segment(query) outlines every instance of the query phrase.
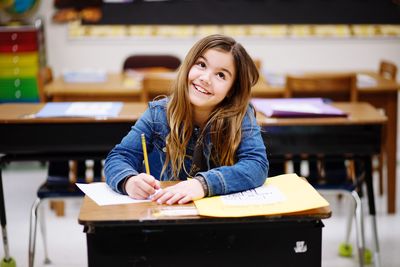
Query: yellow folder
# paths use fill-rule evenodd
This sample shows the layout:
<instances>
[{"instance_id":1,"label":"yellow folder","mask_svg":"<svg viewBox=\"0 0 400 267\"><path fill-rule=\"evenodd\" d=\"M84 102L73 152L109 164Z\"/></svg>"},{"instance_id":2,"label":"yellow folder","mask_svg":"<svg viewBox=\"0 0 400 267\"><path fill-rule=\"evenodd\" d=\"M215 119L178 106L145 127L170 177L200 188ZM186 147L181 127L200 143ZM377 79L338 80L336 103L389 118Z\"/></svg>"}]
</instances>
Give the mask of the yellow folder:
<instances>
[{"instance_id":1,"label":"yellow folder","mask_svg":"<svg viewBox=\"0 0 400 267\"><path fill-rule=\"evenodd\" d=\"M276 215L290 213L325 207L330 205L305 179L299 177L295 174L286 174L268 178L263 186L264 192L267 189L274 189L269 191L271 195L277 195L269 201L252 199L252 190L249 194L241 193L239 200L229 201L233 198L234 200L236 196L230 197L230 195L224 196L218 196L201 199L194 202L200 215L216 217L243 217L247 216Z\"/></svg>"}]
</instances>

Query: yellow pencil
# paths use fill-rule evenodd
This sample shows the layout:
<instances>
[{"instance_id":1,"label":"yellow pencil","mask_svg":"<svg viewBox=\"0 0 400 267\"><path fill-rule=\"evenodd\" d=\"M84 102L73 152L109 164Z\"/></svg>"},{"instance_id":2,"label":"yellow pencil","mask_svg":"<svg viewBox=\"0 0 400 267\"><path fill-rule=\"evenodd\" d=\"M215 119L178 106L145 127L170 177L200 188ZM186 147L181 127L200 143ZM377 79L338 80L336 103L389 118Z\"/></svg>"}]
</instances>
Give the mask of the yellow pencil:
<instances>
[{"instance_id":1,"label":"yellow pencil","mask_svg":"<svg viewBox=\"0 0 400 267\"><path fill-rule=\"evenodd\" d=\"M147 175L148 174L150 174L149 162L148 161L147 149L146 144L145 136L142 132L141 136L142 146L144 158L145 166Z\"/></svg>"}]
</instances>

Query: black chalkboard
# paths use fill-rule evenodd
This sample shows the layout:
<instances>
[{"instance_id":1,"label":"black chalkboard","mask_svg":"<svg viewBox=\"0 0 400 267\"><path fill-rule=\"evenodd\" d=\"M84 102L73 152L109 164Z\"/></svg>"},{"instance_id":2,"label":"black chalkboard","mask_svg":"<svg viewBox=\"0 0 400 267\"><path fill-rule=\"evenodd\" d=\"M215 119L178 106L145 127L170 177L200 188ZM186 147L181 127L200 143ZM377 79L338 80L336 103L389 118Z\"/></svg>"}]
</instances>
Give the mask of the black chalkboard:
<instances>
[{"instance_id":1,"label":"black chalkboard","mask_svg":"<svg viewBox=\"0 0 400 267\"><path fill-rule=\"evenodd\" d=\"M400 0L181 0L155 1L135 0L129 3L102 3L103 18L95 24L112 24L178 25L185 24L195 25L220 24L400 24Z\"/></svg>"}]
</instances>

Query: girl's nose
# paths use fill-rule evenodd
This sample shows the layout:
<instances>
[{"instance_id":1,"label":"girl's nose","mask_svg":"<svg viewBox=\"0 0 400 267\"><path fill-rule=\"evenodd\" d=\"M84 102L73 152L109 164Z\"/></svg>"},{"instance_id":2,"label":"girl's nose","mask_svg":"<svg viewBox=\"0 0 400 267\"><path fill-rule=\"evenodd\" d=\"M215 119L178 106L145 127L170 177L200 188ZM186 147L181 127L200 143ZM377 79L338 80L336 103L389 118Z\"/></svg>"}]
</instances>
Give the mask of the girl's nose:
<instances>
[{"instance_id":1,"label":"girl's nose","mask_svg":"<svg viewBox=\"0 0 400 267\"><path fill-rule=\"evenodd\" d=\"M208 84L210 84L210 72L206 71L200 76L200 80L205 83Z\"/></svg>"}]
</instances>

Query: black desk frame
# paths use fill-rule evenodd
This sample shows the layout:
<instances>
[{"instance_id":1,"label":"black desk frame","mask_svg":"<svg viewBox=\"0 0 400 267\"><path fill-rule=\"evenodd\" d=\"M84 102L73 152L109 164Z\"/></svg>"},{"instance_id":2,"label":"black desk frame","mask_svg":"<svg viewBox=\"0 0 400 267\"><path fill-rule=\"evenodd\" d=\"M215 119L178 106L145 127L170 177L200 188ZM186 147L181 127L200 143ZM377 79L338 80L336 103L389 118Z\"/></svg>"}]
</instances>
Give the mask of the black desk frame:
<instances>
[{"instance_id":1,"label":"black desk frame","mask_svg":"<svg viewBox=\"0 0 400 267\"><path fill-rule=\"evenodd\" d=\"M88 266L122 266L148 266L199 267L210 266L214 267L225 266L264 266L267 262L269 266L309 266L313 267L321 266L322 223L320 219L316 217L298 216L293 218L274 217L224 218L173 220L132 221L121 223L116 222L104 224L97 222L85 227L88 251Z\"/></svg>"}]
</instances>

